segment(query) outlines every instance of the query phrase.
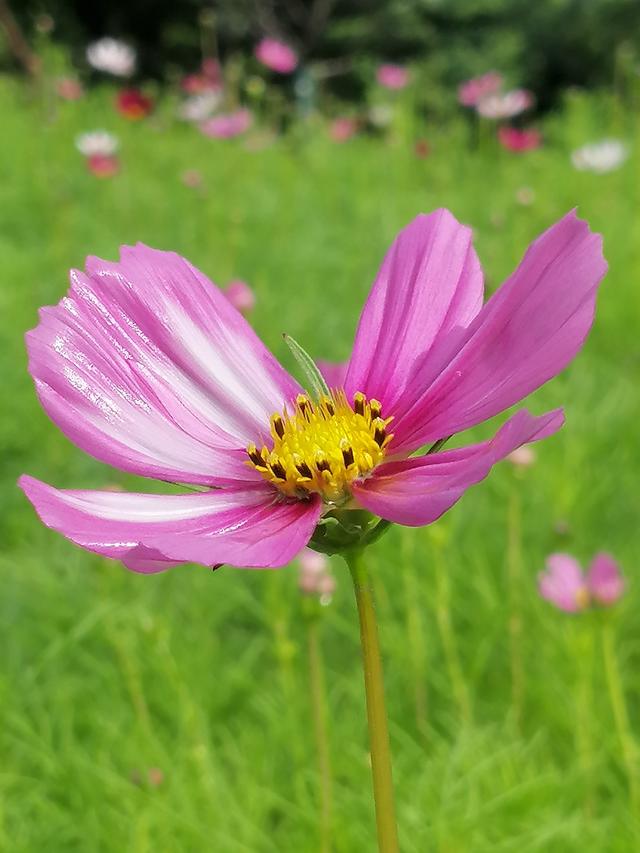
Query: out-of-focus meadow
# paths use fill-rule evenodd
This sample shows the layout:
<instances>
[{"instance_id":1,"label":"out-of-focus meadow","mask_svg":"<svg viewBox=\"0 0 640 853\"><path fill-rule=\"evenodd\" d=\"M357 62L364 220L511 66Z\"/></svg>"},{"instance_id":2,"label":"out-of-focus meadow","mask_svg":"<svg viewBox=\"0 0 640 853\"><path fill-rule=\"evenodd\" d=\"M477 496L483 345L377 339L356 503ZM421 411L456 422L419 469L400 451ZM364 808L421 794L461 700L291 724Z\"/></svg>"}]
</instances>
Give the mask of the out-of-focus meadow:
<instances>
[{"instance_id":1,"label":"out-of-focus meadow","mask_svg":"<svg viewBox=\"0 0 640 853\"><path fill-rule=\"evenodd\" d=\"M545 141L539 149L517 154L498 146L493 125L473 124L461 110L445 123L427 123L412 112L410 88L397 98L391 126L337 143L322 115L296 120L277 137L261 124L237 139L211 139L175 117L176 95L167 94L145 120L130 123L113 109L114 86L98 84L77 102L5 76L0 82L0 326L4 409L0 427L2 457L0 629L2 633L0 848L9 851L319 851L320 789L310 666L323 665L331 774L331 850L354 853L375 848L356 614L348 573L340 559L331 559L337 589L316 623L297 587L297 570L255 571L186 567L146 578L79 550L41 525L14 481L24 471L61 487L150 489L148 484L99 464L72 446L40 410L26 366L23 333L35 324L37 308L63 297L68 270L92 254L115 259L119 244L140 241L184 254L220 285L241 277L257 295L251 322L276 355L295 371L281 334L288 331L317 358L346 360L361 306L384 252L398 230L419 212L445 206L473 228L490 292L508 275L534 237L573 206L603 235L610 271L603 285L595 325L583 352L567 371L528 401L536 414L562 404L568 421L559 435L535 447L535 464L521 468L504 461L434 526L423 529L394 528L369 552L378 600L402 851L630 851L640 843L640 637L638 572L640 316L639 116L611 92L567 93L560 107L537 122ZM612 551L626 573L627 593L613 608L567 615L539 598L536 578L550 552L569 551L585 562L598 550ZM100 180L73 147L77 135L100 126L119 137L119 174ZM602 175L572 168L571 150L605 135L625 140L631 155L618 169Z\"/></svg>"}]
</instances>

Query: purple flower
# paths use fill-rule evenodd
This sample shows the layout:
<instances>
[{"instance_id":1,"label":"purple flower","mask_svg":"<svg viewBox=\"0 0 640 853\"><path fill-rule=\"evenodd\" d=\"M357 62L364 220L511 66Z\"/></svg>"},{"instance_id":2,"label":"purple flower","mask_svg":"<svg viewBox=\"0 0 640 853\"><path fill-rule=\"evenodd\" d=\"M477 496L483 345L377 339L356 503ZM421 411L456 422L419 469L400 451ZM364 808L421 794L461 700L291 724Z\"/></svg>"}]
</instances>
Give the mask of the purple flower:
<instances>
[{"instance_id":1,"label":"purple flower","mask_svg":"<svg viewBox=\"0 0 640 853\"><path fill-rule=\"evenodd\" d=\"M326 513L360 508L395 523L418 527L435 521L515 447L553 434L563 423L562 409L536 417L520 409L487 441L412 457L421 447L479 424L510 407L561 371L581 348L593 320L597 287L606 269L599 237L571 212L534 241L517 269L484 305L482 271L471 241L471 229L460 224L446 209L419 216L399 233L383 262L362 313L342 387L313 399L288 375L218 288L181 256L140 245L123 248L118 263L88 257L85 272L72 271L70 291L57 306L42 309L39 325L27 335L30 369L44 410L73 442L98 459L132 473L200 487L203 491L172 495L59 490L26 475L19 481L44 523L86 549L121 560L134 571L152 573L186 562L275 568L287 563L306 546Z\"/></svg>"},{"instance_id":2,"label":"purple flower","mask_svg":"<svg viewBox=\"0 0 640 853\"><path fill-rule=\"evenodd\" d=\"M377 82L382 86L388 89L395 90L400 90L404 88L409 84L410 76L408 69L402 65L392 64L383 64L378 67L376 75Z\"/></svg>"},{"instance_id":3,"label":"purple flower","mask_svg":"<svg viewBox=\"0 0 640 853\"><path fill-rule=\"evenodd\" d=\"M255 56L266 67L280 74L290 74L295 70L298 64L298 57L294 50L284 43L272 38L263 38L255 48Z\"/></svg>"},{"instance_id":4,"label":"purple flower","mask_svg":"<svg viewBox=\"0 0 640 853\"><path fill-rule=\"evenodd\" d=\"M600 553L595 556L585 576L579 563L569 554L556 553L549 556L547 560L547 571L539 574L539 589L541 596L563 611L574 612L583 610L593 603L608 606L616 602L624 593L624 582L618 565L610 554Z\"/></svg>"},{"instance_id":5,"label":"purple flower","mask_svg":"<svg viewBox=\"0 0 640 853\"><path fill-rule=\"evenodd\" d=\"M244 133L248 130L252 122L252 113L247 109L240 109L231 113L221 114L210 119L200 124L200 129L204 135L215 138L222 139L226 139L235 137Z\"/></svg>"}]
</instances>

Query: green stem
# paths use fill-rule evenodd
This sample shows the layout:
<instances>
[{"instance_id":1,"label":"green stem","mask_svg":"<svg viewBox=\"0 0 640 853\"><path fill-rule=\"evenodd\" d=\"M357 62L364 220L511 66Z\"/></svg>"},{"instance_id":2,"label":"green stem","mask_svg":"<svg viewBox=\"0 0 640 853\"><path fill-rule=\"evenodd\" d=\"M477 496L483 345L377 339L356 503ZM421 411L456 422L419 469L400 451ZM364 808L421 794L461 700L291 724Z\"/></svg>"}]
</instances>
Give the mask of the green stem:
<instances>
[{"instance_id":1,"label":"green stem","mask_svg":"<svg viewBox=\"0 0 640 853\"><path fill-rule=\"evenodd\" d=\"M507 571L510 609L509 618L509 642L511 681L511 695L515 726L519 732L521 726L523 713L524 671L522 652L522 618L520 597L521 583L521 532L519 492L512 482L508 513Z\"/></svg>"},{"instance_id":2,"label":"green stem","mask_svg":"<svg viewBox=\"0 0 640 853\"><path fill-rule=\"evenodd\" d=\"M328 853L331 849L332 796L332 787L330 753L327 729L325 692L321 650L319 640L319 618L308 618L308 643L311 695L315 735L318 757L320 782L321 840L320 853Z\"/></svg>"},{"instance_id":3,"label":"green stem","mask_svg":"<svg viewBox=\"0 0 640 853\"><path fill-rule=\"evenodd\" d=\"M640 803L640 793L638 785L638 777L636 757L636 745L632 735L629 720L614 644L614 638L611 624L608 619L603 626L602 633L602 643L605 673L618 738L620 743L628 781L631 804L634 814L637 814Z\"/></svg>"},{"instance_id":4,"label":"green stem","mask_svg":"<svg viewBox=\"0 0 640 853\"><path fill-rule=\"evenodd\" d=\"M378 842L379 853L398 853L399 849L394 801L392 772L387 717L384 698L383 676L372 587L361 551L349 551L344 556L352 576L359 617L367 709Z\"/></svg>"}]
</instances>

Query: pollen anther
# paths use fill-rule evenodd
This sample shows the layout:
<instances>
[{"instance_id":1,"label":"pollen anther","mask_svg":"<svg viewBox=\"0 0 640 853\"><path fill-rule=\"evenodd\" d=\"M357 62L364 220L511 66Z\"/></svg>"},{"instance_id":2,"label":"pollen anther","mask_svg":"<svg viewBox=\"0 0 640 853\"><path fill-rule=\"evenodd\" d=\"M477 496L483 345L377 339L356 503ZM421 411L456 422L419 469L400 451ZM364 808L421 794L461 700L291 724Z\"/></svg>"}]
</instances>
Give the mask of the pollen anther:
<instances>
[{"instance_id":1,"label":"pollen anther","mask_svg":"<svg viewBox=\"0 0 640 853\"><path fill-rule=\"evenodd\" d=\"M386 449L393 437L386 429L393 418L382 419L381 404L376 400L368 400L361 391L354 394L352 406L348 401L343 390L333 390L330 395L323 395L317 400L311 400L307 395L298 394L291 412L286 407L282 414L274 413L270 420L271 447L263 446L260 452L253 442L247 448L249 462L262 476L286 496L302 498L312 493L320 494L327 502L339 503L349 499L351 482L366 478L385 456Z\"/></svg>"}]
</instances>

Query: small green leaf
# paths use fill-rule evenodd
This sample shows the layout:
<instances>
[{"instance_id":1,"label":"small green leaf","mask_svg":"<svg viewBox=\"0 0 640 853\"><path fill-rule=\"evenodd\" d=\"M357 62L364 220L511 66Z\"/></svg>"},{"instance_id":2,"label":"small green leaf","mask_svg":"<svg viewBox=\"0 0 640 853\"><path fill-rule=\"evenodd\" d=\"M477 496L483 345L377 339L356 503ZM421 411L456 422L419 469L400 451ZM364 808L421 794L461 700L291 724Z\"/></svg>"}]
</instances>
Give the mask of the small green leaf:
<instances>
[{"instance_id":1,"label":"small green leaf","mask_svg":"<svg viewBox=\"0 0 640 853\"><path fill-rule=\"evenodd\" d=\"M329 389L317 366L309 354L292 337L285 333L283 337L296 360L302 369L306 377L309 384L309 391L318 399L322 396L330 396Z\"/></svg>"}]
</instances>

